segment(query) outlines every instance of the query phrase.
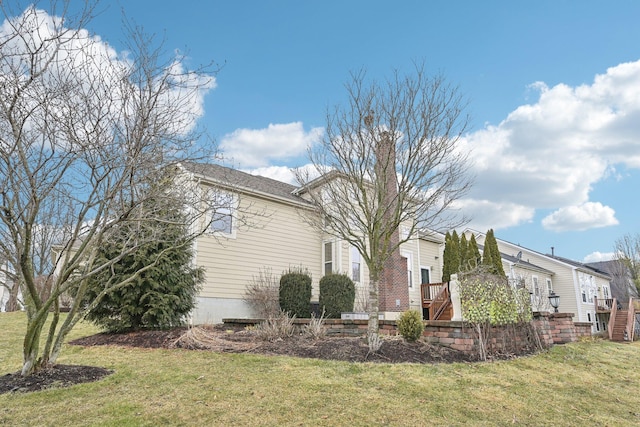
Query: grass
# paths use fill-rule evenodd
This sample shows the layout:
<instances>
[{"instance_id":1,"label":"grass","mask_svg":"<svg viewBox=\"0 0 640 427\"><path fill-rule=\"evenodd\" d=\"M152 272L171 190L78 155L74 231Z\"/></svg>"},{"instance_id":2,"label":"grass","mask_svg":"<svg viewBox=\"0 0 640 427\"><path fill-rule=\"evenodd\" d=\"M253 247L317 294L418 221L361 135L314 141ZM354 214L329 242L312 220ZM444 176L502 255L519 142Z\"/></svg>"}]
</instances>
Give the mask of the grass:
<instances>
[{"instance_id":1,"label":"grass","mask_svg":"<svg viewBox=\"0 0 640 427\"><path fill-rule=\"evenodd\" d=\"M424 365L359 364L243 354L219 354L203 351L133 349L107 346L88 348L65 346L59 363L102 366L115 370L114 374L98 382L26 394L0 394L0 425L92 425L109 426L208 425L295 426L454 425L557 425L572 426L640 424L638 385L640 381L640 343L621 344L598 340L554 347L551 351L515 360L489 363ZM18 370L21 362L20 350L25 321L23 313L0 313L0 375ZM73 333L73 338L97 332L91 325L81 324Z\"/></svg>"}]
</instances>

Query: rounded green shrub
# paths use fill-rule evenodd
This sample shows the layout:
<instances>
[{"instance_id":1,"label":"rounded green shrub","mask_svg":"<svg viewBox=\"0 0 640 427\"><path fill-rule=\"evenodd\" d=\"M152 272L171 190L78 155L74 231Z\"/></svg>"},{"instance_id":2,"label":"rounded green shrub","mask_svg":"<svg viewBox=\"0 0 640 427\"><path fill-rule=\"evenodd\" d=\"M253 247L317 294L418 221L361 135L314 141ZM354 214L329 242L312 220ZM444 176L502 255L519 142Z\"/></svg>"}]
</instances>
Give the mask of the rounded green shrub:
<instances>
[{"instance_id":1,"label":"rounded green shrub","mask_svg":"<svg viewBox=\"0 0 640 427\"><path fill-rule=\"evenodd\" d=\"M283 274L280 279L279 292L279 300L280 308L291 316L295 316L299 318L311 318L311 308L310 304L312 289L312 278L308 271L299 267L298 269L291 269Z\"/></svg>"},{"instance_id":2,"label":"rounded green shrub","mask_svg":"<svg viewBox=\"0 0 640 427\"><path fill-rule=\"evenodd\" d=\"M401 314L396 323L398 330L402 337L408 341L415 341L420 338L424 330L424 325L421 314L415 310L407 310Z\"/></svg>"},{"instance_id":3,"label":"rounded green shrub","mask_svg":"<svg viewBox=\"0 0 640 427\"><path fill-rule=\"evenodd\" d=\"M329 274L322 277L319 283L319 304L321 309L324 309L326 318L339 318L342 312L353 312L355 297L355 287L354 283L347 275L341 274Z\"/></svg>"}]
</instances>

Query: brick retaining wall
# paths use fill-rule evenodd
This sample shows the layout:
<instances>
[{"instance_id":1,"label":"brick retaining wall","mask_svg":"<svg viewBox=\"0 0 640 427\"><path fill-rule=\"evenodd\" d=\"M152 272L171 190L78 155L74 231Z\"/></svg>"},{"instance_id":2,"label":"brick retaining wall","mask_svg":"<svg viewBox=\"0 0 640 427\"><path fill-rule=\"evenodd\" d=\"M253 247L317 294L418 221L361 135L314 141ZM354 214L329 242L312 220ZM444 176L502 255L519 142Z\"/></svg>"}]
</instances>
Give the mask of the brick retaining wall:
<instances>
[{"instance_id":1,"label":"brick retaining wall","mask_svg":"<svg viewBox=\"0 0 640 427\"><path fill-rule=\"evenodd\" d=\"M543 347L549 347L555 344L561 344L578 341L578 338L591 335L591 323L573 322L573 313L558 313L536 312L533 315L533 324ZM424 321L425 329L422 335L426 341L435 345L440 345L468 353L475 353L475 341L473 331L464 322L456 321ZM368 321L359 319L326 319L324 322L327 335L340 336L365 336L367 329ZM530 337L525 336L525 332L507 328L494 327L492 331L493 343L507 342L515 345L519 348L525 348L531 345ZM379 320L380 335L398 335L396 322L391 320ZM238 327L251 326L259 323L261 319L223 319L224 324L230 327ZM294 324L299 328L308 323L310 319L295 319Z\"/></svg>"}]
</instances>

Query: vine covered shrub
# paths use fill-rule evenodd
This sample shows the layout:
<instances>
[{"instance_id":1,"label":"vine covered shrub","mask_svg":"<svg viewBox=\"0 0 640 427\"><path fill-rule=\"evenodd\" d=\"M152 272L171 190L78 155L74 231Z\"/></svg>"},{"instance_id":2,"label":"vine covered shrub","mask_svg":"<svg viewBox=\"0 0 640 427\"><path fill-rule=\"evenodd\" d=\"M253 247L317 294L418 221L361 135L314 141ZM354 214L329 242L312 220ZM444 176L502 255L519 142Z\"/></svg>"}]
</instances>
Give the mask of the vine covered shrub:
<instances>
[{"instance_id":1,"label":"vine covered shrub","mask_svg":"<svg viewBox=\"0 0 640 427\"><path fill-rule=\"evenodd\" d=\"M319 283L319 302L320 308L324 310L327 318L339 318L342 312L352 312L354 308L355 296L355 287L354 283L347 275L341 274L329 274L322 277Z\"/></svg>"},{"instance_id":2,"label":"vine covered shrub","mask_svg":"<svg viewBox=\"0 0 640 427\"><path fill-rule=\"evenodd\" d=\"M485 276L484 271L471 275L461 280L459 289L462 309L463 319L471 325L476 335L479 355L481 360L486 360L489 355L513 351L512 345L515 341L516 329L525 329L539 348L539 339L536 338L537 334L530 323L532 317L530 301L530 297L526 289L517 289L511 286L504 277L490 274ZM502 342L492 338L492 331L494 327L501 327L504 332ZM507 334L511 334L511 338L506 338Z\"/></svg>"},{"instance_id":3,"label":"vine covered shrub","mask_svg":"<svg viewBox=\"0 0 640 427\"><path fill-rule=\"evenodd\" d=\"M280 308L290 316L294 316L300 318L310 318L311 312L310 304L312 289L312 279L308 270L301 268L295 268L283 273L280 279L279 292L279 300Z\"/></svg>"},{"instance_id":4,"label":"vine covered shrub","mask_svg":"<svg viewBox=\"0 0 640 427\"><path fill-rule=\"evenodd\" d=\"M417 340L421 337L424 330L424 325L421 314L415 310L407 310L401 314L396 323L397 324L397 328L402 337L408 341L412 342Z\"/></svg>"}]
</instances>

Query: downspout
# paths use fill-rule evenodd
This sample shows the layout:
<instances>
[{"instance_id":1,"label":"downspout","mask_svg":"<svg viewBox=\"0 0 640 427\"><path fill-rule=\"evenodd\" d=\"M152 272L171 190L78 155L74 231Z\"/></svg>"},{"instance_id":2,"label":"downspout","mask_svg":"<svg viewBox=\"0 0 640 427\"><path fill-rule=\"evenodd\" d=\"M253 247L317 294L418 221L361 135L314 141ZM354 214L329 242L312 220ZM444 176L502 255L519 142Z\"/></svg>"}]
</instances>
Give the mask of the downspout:
<instances>
[{"instance_id":1,"label":"downspout","mask_svg":"<svg viewBox=\"0 0 640 427\"><path fill-rule=\"evenodd\" d=\"M582 303L580 287L580 283L577 276L577 269L574 267L572 267L573 281L574 285L574 289L576 300L577 305L576 306L578 317L577 322L583 322Z\"/></svg>"}]
</instances>

